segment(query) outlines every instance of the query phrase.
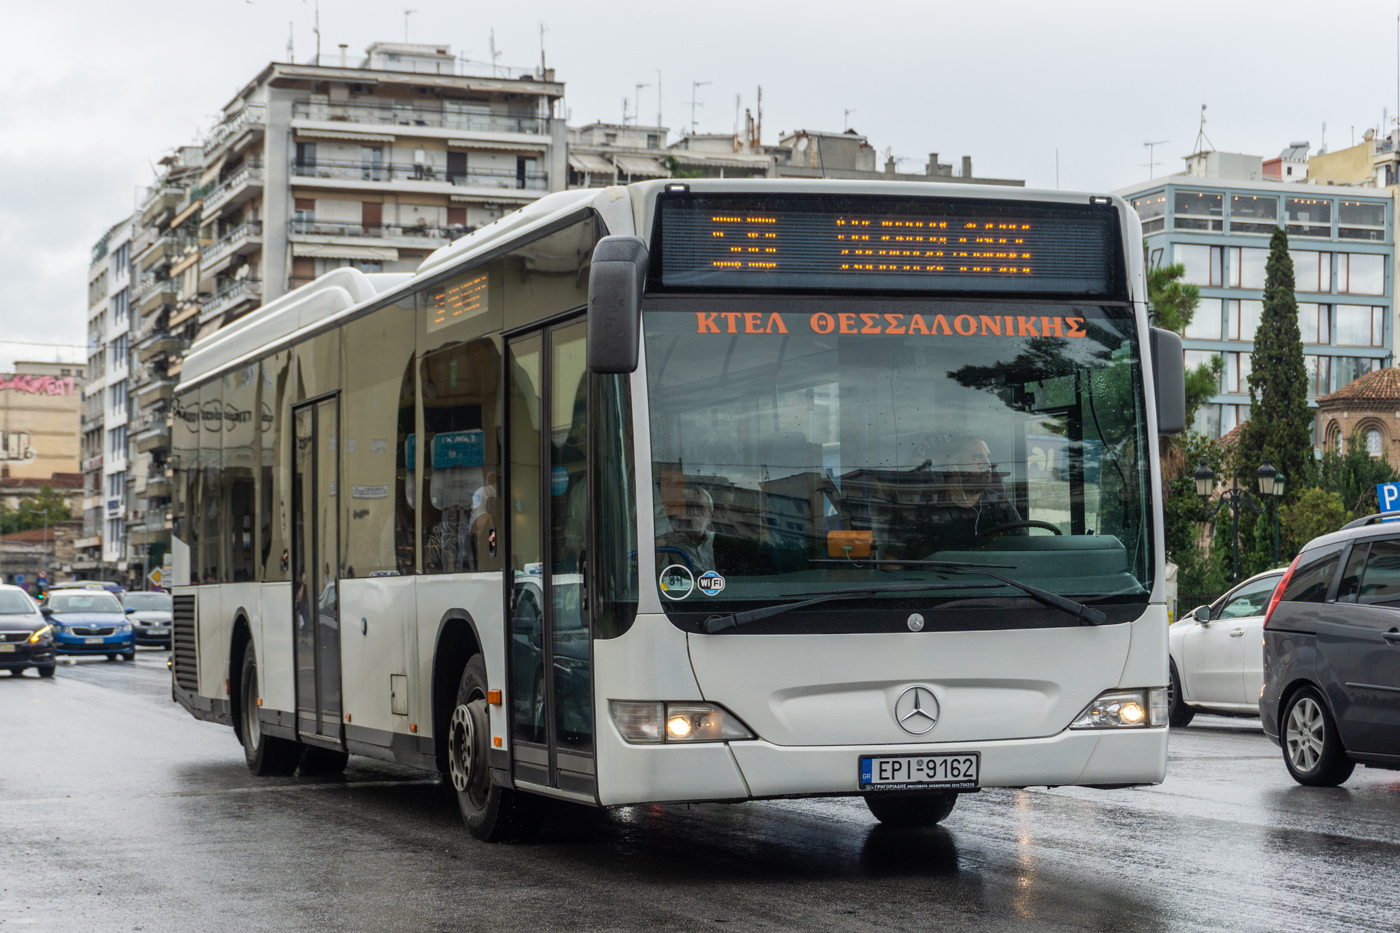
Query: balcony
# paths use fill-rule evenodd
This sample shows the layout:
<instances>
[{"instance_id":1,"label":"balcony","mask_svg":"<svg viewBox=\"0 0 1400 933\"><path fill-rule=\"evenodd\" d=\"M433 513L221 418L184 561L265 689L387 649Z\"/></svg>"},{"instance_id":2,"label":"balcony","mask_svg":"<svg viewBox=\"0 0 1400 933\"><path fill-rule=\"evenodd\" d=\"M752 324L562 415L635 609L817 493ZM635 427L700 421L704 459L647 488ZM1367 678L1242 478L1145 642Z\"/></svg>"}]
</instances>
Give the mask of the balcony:
<instances>
[{"instance_id":1,"label":"balcony","mask_svg":"<svg viewBox=\"0 0 1400 933\"><path fill-rule=\"evenodd\" d=\"M262 189L264 176L262 163L258 160L249 160L221 182L205 197L202 207L203 216L208 219L224 208L237 205L260 193Z\"/></svg>"},{"instance_id":2,"label":"balcony","mask_svg":"<svg viewBox=\"0 0 1400 933\"><path fill-rule=\"evenodd\" d=\"M178 292L178 282L173 279L156 279L152 277L144 280L137 286L133 307L138 315L146 316L166 303L173 303Z\"/></svg>"},{"instance_id":3,"label":"balcony","mask_svg":"<svg viewBox=\"0 0 1400 933\"><path fill-rule=\"evenodd\" d=\"M140 206L140 221L143 226L155 227L167 212L172 212L182 199L184 194L183 188L166 185L163 181L150 190Z\"/></svg>"},{"instance_id":4,"label":"balcony","mask_svg":"<svg viewBox=\"0 0 1400 933\"><path fill-rule=\"evenodd\" d=\"M259 302L261 298L261 280L249 278L232 283L219 291L203 304L200 310L201 320L208 320L248 302Z\"/></svg>"},{"instance_id":5,"label":"balcony","mask_svg":"<svg viewBox=\"0 0 1400 933\"><path fill-rule=\"evenodd\" d=\"M374 104L297 101L292 104L292 120L302 120L380 126L405 126L487 133L508 133L540 136L549 135L552 119L547 117L519 116L478 111L430 108L408 101L386 101Z\"/></svg>"},{"instance_id":6,"label":"balcony","mask_svg":"<svg viewBox=\"0 0 1400 933\"><path fill-rule=\"evenodd\" d=\"M466 173L449 175L437 168L395 163L373 163L361 161L319 160L313 163L292 163L291 172L294 177L357 181L375 183L425 182L436 186L436 190L450 192L451 188L475 188L535 191L543 192L548 190L548 173L541 171L522 172L508 169L469 169Z\"/></svg>"},{"instance_id":7,"label":"balcony","mask_svg":"<svg viewBox=\"0 0 1400 933\"><path fill-rule=\"evenodd\" d=\"M167 231L161 234L158 228L147 228L138 236L133 252L138 266L142 272L146 272L165 259L173 257L179 253L183 247L189 244L190 239L178 233Z\"/></svg>"},{"instance_id":8,"label":"balcony","mask_svg":"<svg viewBox=\"0 0 1400 933\"><path fill-rule=\"evenodd\" d=\"M153 361L173 353L178 354L182 347L183 342L180 338L168 333L154 333L146 336L144 326L143 332L137 352L137 359L144 365L148 365Z\"/></svg>"},{"instance_id":9,"label":"balcony","mask_svg":"<svg viewBox=\"0 0 1400 933\"><path fill-rule=\"evenodd\" d=\"M136 392L137 407L143 409L149 408L161 400L168 401L173 398L174 381L167 378L155 378Z\"/></svg>"},{"instance_id":10,"label":"balcony","mask_svg":"<svg viewBox=\"0 0 1400 933\"><path fill-rule=\"evenodd\" d=\"M387 224L367 225L360 223L342 222L292 221L289 225L289 231L295 239L324 238L350 238L358 240L370 240L410 248L436 248L470 232L471 228L462 226L400 225Z\"/></svg>"},{"instance_id":11,"label":"balcony","mask_svg":"<svg viewBox=\"0 0 1400 933\"><path fill-rule=\"evenodd\" d=\"M201 248L201 276L210 276L222 271L235 256L256 251L261 246L262 225L260 221L250 221L242 224L227 233L219 240Z\"/></svg>"},{"instance_id":12,"label":"balcony","mask_svg":"<svg viewBox=\"0 0 1400 933\"><path fill-rule=\"evenodd\" d=\"M210 160L218 148L235 139L244 133L262 129L265 122L265 107L261 104L248 104L239 112L213 129L205 138L203 144L203 155L206 160Z\"/></svg>"}]
</instances>

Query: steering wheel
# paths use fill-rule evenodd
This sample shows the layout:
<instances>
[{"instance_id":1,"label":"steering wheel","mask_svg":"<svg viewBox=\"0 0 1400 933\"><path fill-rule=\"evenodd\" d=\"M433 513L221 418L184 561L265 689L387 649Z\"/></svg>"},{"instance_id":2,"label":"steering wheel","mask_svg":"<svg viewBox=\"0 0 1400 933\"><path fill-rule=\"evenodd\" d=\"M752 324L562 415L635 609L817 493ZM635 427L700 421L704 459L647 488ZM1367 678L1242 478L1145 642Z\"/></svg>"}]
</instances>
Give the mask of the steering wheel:
<instances>
[{"instance_id":1,"label":"steering wheel","mask_svg":"<svg viewBox=\"0 0 1400 933\"><path fill-rule=\"evenodd\" d=\"M654 548L658 556L664 553L674 554L679 556L680 560L689 571L694 572L694 567L691 557L683 550L677 547L664 545ZM658 560L659 569L664 569L664 565Z\"/></svg>"},{"instance_id":2,"label":"steering wheel","mask_svg":"<svg viewBox=\"0 0 1400 933\"><path fill-rule=\"evenodd\" d=\"M1024 527L1029 528L1033 527L1047 529L1058 535L1062 534L1061 528L1048 522L1037 520L1023 520L1000 524L978 533L977 537L990 536L1011 529Z\"/></svg>"}]
</instances>

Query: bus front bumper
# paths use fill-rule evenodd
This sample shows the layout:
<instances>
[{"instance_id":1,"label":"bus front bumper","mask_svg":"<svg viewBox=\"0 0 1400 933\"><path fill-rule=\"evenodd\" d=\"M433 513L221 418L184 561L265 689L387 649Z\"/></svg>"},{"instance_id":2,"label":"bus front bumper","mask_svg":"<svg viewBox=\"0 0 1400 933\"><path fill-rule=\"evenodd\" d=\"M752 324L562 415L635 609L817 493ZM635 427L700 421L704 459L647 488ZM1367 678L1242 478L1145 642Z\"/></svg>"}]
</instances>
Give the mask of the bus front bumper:
<instances>
[{"instance_id":1,"label":"bus front bumper","mask_svg":"<svg viewBox=\"0 0 1400 933\"><path fill-rule=\"evenodd\" d=\"M1009 787L1073 785L1116 786L1161 783L1166 773L1168 730L1164 727L1111 730L1066 730L1054 736L984 742L854 746L780 746L760 740L704 745L626 745L612 729L615 746L600 757L600 799L605 806L635 803L847 795L860 794L860 759L864 756L915 756L977 753L980 760L979 787Z\"/></svg>"}]
</instances>

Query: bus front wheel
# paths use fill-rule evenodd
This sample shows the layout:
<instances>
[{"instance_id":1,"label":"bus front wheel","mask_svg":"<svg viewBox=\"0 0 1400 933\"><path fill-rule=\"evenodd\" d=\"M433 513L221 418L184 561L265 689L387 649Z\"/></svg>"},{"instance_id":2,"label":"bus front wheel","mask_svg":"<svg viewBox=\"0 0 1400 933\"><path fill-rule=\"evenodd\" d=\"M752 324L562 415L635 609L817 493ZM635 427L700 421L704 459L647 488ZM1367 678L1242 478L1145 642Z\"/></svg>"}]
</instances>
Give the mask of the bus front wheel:
<instances>
[{"instance_id":1,"label":"bus front wheel","mask_svg":"<svg viewBox=\"0 0 1400 933\"><path fill-rule=\"evenodd\" d=\"M487 709L487 682L484 661L478 653L469 660L462 674L447 733L449 777L464 822L472 836L484 841L499 842L520 841L530 837L539 829L544 801L540 798L494 784L490 777L489 758L490 730Z\"/></svg>"},{"instance_id":2,"label":"bus front wheel","mask_svg":"<svg viewBox=\"0 0 1400 933\"><path fill-rule=\"evenodd\" d=\"M950 814L957 802L958 794L950 791L924 791L915 793L892 792L871 792L864 795L866 805L879 822L885 825L898 828L928 827L938 824Z\"/></svg>"}]
</instances>

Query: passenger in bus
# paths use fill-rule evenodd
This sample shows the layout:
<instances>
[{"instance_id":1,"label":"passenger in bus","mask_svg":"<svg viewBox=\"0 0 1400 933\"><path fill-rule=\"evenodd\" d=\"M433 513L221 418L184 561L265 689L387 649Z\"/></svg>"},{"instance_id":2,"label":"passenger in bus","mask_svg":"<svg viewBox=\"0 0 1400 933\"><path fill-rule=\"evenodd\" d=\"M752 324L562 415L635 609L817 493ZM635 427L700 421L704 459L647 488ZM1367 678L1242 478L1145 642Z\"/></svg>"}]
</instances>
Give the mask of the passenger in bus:
<instances>
[{"instance_id":1,"label":"passenger in bus","mask_svg":"<svg viewBox=\"0 0 1400 933\"><path fill-rule=\"evenodd\" d=\"M695 573L715 570L713 517L714 507L712 495L702 487L688 484L684 489L683 502L663 498L658 490L656 499L664 505L657 518L656 537L659 561L682 564Z\"/></svg>"}]
</instances>

